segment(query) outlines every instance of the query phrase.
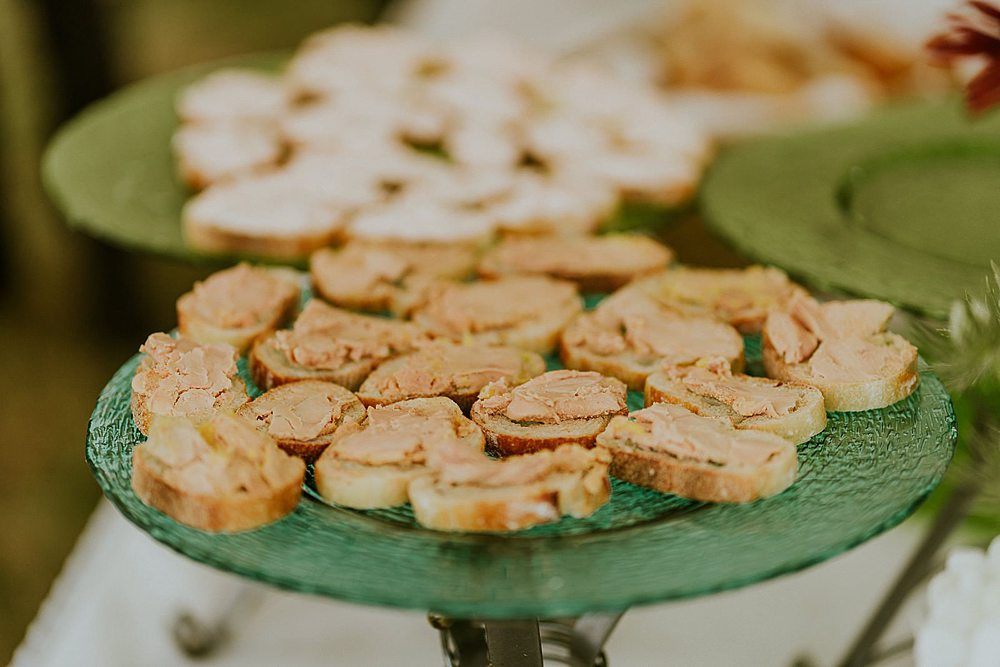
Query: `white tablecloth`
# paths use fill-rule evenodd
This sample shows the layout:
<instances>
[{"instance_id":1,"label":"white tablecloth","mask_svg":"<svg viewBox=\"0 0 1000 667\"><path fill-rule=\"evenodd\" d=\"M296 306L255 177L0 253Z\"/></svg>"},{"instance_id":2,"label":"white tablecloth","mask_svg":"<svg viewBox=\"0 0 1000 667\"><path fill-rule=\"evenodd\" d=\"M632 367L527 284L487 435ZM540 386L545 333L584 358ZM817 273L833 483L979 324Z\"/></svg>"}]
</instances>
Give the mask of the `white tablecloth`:
<instances>
[{"instance_id":1,"label":"white tablecloth","mask_svg":"<svg viewBox=\"0 0 1000 667\"><path fill-rule=\"evenodd\" d=\"M124 520L107 502L101 502L13 660L13 667L165 667L197 664L206 667L405 665L441 665L437 637L422 613L365 607L264 588L262 602L237 627L233 637L216 655L197 661L186 658L171 640L170 628L178 613L185 610L209 619L221 612L243 586L249 585L234 576L212 570L164 548ZM897 529L849 553L817 567L742 590L689 601L630 610L607 646L613 667L660 665L789 665L794 658L808 654L825 666L836 662L920 534L915 526ZM903 614L893 634L907 634L915 609Z\"/></svg>"}]
</instances>

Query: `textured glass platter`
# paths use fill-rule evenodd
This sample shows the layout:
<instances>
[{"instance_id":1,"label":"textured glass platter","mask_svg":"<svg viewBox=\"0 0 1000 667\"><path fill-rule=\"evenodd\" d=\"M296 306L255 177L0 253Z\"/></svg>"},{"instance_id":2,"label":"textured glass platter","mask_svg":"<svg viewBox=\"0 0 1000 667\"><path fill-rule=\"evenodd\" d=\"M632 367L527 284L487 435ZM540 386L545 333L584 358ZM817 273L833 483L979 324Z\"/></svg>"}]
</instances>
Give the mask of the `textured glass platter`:
<instances>
[{"instance_id":1,"label":"textured glass platter","mask_svg":"<svg viewBox=\"0 0 1000 667\"><path fill-rule=\"evenodd\" d=\"M197 561L284 588L364 603L429 610L454 616L502 617L571 615L701 595L746 585L824 561L902 522L938 483L952 458L956 436L955 419L949 398L941 382L922 365L919 391L906 400L883 410L832 414L826 430L799 448L800 477L790 489L775 497L747 505L708 505L654 492L614 480L611 501L587 519L570 519L507 535L446 534L425 530L414 523L409 507L379 511L354 511L325 504L308 488L296 510L284 519L250 532L218 535L187 528L139 501L130 488L132 448L143 439L130 414L130 384L139 356L121 367L100 395L89 425L86 457L104 493L128 519L163 543ZM759 364L759 342L747 339L747 356L752 370ZM641 407L641 395L631 394L630 408Z\"/></svg>"},{"instance_id":2,"label":"textured glass platter","mask_svg":"<svg viewBox=\"0 0 1000 667\"><path fill-rule=\"evenodd\" d=\"M1000 258L1000 113L970 121L956 100L891 107L852 124L745 143L725 151L710 170L700 197L706 223L748 255L779 266L818 287L876 297L939 318L945 317L952 300L980 291L991 260Z\"/></svg>"},{"instance_id":3,"label":"textured glass platter","mask_svg":"<svg viewBox=\"0 0 1000 667\"><path fill-rule=\"evenodd\" d=\"M239 258L200 254L184 245L181 228L181 209L192 193L179 179L170 141L179 122L174 109L175 98L183 88L214 70L224 67L242 67L276 72L289 57L284 53L241 57L190 67L136 83L89 107L60 129L46 150L41 170L46 190L69 224L88 234L126 248L188 260L218 261ZM682 211L647 205L627 205L607 224L610 229L635 229L663 224Z\"/></svg>"}]
</instances>

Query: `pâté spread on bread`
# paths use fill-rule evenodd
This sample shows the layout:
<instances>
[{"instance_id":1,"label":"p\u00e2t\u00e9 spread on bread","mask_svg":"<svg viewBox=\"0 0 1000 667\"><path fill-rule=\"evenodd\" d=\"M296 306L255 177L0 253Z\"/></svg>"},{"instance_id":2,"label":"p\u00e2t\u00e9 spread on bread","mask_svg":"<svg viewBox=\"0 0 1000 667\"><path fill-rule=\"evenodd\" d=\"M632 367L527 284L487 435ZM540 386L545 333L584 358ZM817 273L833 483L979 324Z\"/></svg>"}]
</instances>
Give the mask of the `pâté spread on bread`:
<instances>
[{"instance_id":1,"label":"p\u00e2t\u00e9 spread on bread","mask_svg":"<svg viewBox=\"0 0 1000 667\"><path fill-rule=\"evenodd\" d=\"M337 433L331 444L315 463L316 488L325 499L338 504L359 509L390 507L407 502L409 482L427 473L428 454L437 447L456 446L482 456L484 445L483 434L461 411L455 403L444 397L409 399L389 405L369 408L364 421L346 426Z\"/></svg>"},{"instance_id":2,"label":"p\u00e2t\u00e9 spread on bread","mask_svg":"<svg viewBox=\"0 0 1000 667\"><path fill-rule=\"evenodd\" d=\"M783 309L797 296L806 294L804 289L791 281L783 271L774 267L752 266L744 269L715 269L684 267L675 267L637 282L633 287L667 306L687 313L712 315L734 326L743 334L759 333L768 312L773 309Z\"/></svg>"},{"instance_id":3,"label":"p\u00e2t\u00e9 spread on bread","mask_svg":"<svg viewBox=\"0 0 1000 667\"><path fill-rule=\"evenodd\" d=\"M579 315L563 332L560 350L563 363L570 368L596 371L620 378L633 390L642 390L647 376L664 361L679 365L689 364L708 356L720 356L728 360L734 370L742 370L744 362L742 337L733 327L711 316L686 314L660 305L649 297L627 286L600 303L594 311Z\"/></svg>"},{"instance_id":4,"label":"p\u00e2t\u00e9 spread on bread","mask_svg":"<svg viewBox=\"0 0 1000 667\"><path fill-rule=\"evenodd\" d=\"M358 388L366 376L381 362L396 354L411 351L430 339L413 324L375 316L363 315L332 307L314 298L305 307L290 329L280 330L256 342L250 354L251 371L257 385L266 388L301 379L316 379L334 382L353 390Z\"/></svg>"},{"instance_id":5,"label":"p\u00e2t\u00e9 spread on bread","mask_svg":"<svg viewBox=\"0 0 1000 667\"><path fill-rule=\"evenodd\" d=\"M352 392L331 382L306 380L280 385L269 390L252 401L241 406L236 414L252 419L256 426L272 437L283 450L304 459L308 463L314 461L326 448L339 428L346 424L359 422L365 418L365 408Z\"/></svg>"},{"instance_id":6,"label":"p\u00e2t\u00e9 spread on bread","mask_svg":"<svg viewBox=\"0 0 1000 667\"><path fill-rule=\"evenodd\" d=\"M536 353L511 347L470 344L460 344L439 340L416 351L398 356L380 365L362 384L358 391L360 399L368 405L391 403L411 398L438 396L447 396L467 410L485 385L502 380L513 385L520 384L545 371L545 360Z\"/></svg>"},{"instance_id":7,"label":"p\u00e2t\u00e9 spread on bread","mask_svg":"<svg viewBox=\"0 0 1000 667\"><path fill-rule=\"evenodd\" d=\"M560 333L570 320L582 310L582 302L573 284L541 276L513 276L491 281L444 284L436 286L428 292L427 302L414 312L413 322L432 335L449 338L458 341L508 345L544 354L555 347Z\"/></svg>"},{"instance_id":8,"label":"p\u00e2t\u00e9 spread on bread","mask_svg":"<svg viewBox=\"0 0 1000 667\"><path fill-rule=\"evenodd\" d=\"M148 439L133 450L132 487L141 500L184 523L207 531L235 531L251 529L285 516L295 508L301 495L305 468L304 462L281 451L270 437L254 428L249 422L235 416L219 413L198 426L185 417L153 416Z\"/></svg>"},{"instance_id":9,"label":"p\u00e2t\u00e9 spread on bread","mask_svg":"<svg viewBox=\"0 0 1000 667\"><path fill-rule=\"evenodd\" d=\"M826 424L826 414L822 393L814 387L801 383L772 380L732 372L730 365L723 357L700 359L693 365L679 366L668 364L647 378L645 390L645 405L667 402L678 404L698 414L728 419L735 427L766 431L782 436L796 444L804 442L824 429Z\"/></svg>"},{"instance_id":10,"label":"p\u00e2t\u00e9 spread on bread","mask_svg":"<svg viewBox=\"0 0 1000 667\"><path fill-rule=\"evenodd\" d=\"M287 269L256 267L241 262L234 267L216 272L203 281L195 283L193 290L181 296L177 302L178 329L183 336L202 343L225 342L244 352L255 338L284 324L298 303L300 290L298 273Z\"/></svg>"},{"instance_id":11,"label":"p\u00e2t\u00e9 spread on bread","mask_svg":"<svg viewBox=\"0 0 1000 667\"><path fill-rule=\"evenodd\" d=\"M611 292L637 277L665 268L672 258L672 250L645 235L617 235L558 237L548 236L505 239L486 253L479 265L479 274L489 279L508 274L541 274L575 282L582 292Z\"/></svg>"},{"instance_id":12,"label":"p\u00e2t\u00e9 spread on bread","mask_svg":"<svg viewBox=\"0 0 1000 667\"><path fill-rule=\"evenodd\" d=\"M433 451L430 460L431 474L417 478L410 484L408 496L419 524L436 530L474 532L507 532L556 521L566 515L581 518L589 516L609 500L611 488L608 474L609 454L601 448L588 449L567 443L555 449L494 460L484 457L475 457L455 447L443 447Z\"/></svg>"},{"instance_id":13,"label":"p\u00e2t\u00e9 spread on bread","mask_svg":"<svg viewBox=\"0 0 1000 667\"><path fill-rule=\"evenodd\" d=\"M423 300L423 292L436 279L463 279L472 273L476 260L476 251L466 245L446 243L394 244L382 244L367 242L351 242L338 251L326 248L317 251L310 257L310 271L314 288L326 300L338 306L372 312L389 311L401 315L407 314L412 307Z\"/></svg>"},{"instance_id":14,"label":"p\u00e2t\u00e9 spread on bread","mask_svg":"<svg viewBox=\"0 0 1000 667\"><path fill-rule=\"evenodd\" d=\"M797 476L797 459L795 445L774 434L749 430L738 430L725 420L696 414L681 406L669 403L658 403L623 417L615 417L597 440L597 444L612 451L612 475L630 482L695 500L710 502L748 502L779 493L792 484Z\"/></svg>"},{"instance_id":15,"label":"p\u00e2t\u00e9 spread on bread","mask_svg":"<svg viewBox=\"0 0 1000 667\"><path fill-rule=\"evenodd\" d=\"M910 395L919 383L916 348L903 337L885 330L894 310L890 304L870 300L834 301L821 304L806 295L793 300L787 311L774 311L769 314L763 329L763 355L766 372L772 377L803 382L815 386L823 392L828 410L853 411L885 407Z\"/></svg>"},{"instance_id":16,"label":"p\u00e2t\u00e9 spread on bread","mask_svg":"<svg viewBox=\"0 0 1000 667\"><path fill-rule=\"evenodd\" d=\"M548 371L516 387L503 380L485 386L470 413L473 420L484 430L490 450L502 455L510 455L555 448L562 444L571 443L590 447L613 415L627 413L627 387L619 380L596 373L567 370Z\"/></svg>"},{"instance_id":17,"label":"p\u00e2t\u00e9 spread on bread","mask_svg":"<svg viewBox=\"0 0 1000 667\"><path fill-rule=\"evenodd\" d=\"M139 430L146 434L152 415L185 416L197 421L202 421L212 416L217 409L233 410L249 400L245 384L237 375L237 352L232 346L222 343L202 344L183 338L175 339L164 333L150 334L139 350L146 355L140 363L132 382L132 410L135 423Z\"/></svg>"}]
</instances>

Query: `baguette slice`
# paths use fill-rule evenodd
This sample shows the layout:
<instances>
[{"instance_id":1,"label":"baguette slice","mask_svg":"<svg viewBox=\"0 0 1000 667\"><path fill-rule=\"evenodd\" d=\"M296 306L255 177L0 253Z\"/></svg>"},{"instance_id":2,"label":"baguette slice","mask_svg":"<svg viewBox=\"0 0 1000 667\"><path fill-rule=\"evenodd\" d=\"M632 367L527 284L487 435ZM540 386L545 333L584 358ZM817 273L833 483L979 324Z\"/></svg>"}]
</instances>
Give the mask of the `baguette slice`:
<instances>
[{"instance_id":1,"label":"baguette slice","mask_svg":"<svg viewBox=\"0 0 1000 667\"><path fill-rule=\"evenodd\" d=\"M241 407L236 413L253 421L258 428L268 433L285 452L299 457L308 463L313 463L332 441L338 429L347 424L358 423L366 417L365 409L357 397L348 390L334 383L307 380L277 386Z\"/></svg>"},{"instance_id":2,"label":"baguette slice","mask_svg":"<svg viewBox=\"0 0 1000 667\"><path fill-rule=\"evenodd\" d=\"M380 317L361 315L331 307L319 300L310 300L290 330L278 331L257 340L252 348L249 358L251 373L255 383L265 390L285 383L311 379L332 382L354 391L379 364L394 355L411 351L428 342L429 338L412 324Z\"/></svg>"},{"instance_id":3,"label":"baguette slice","mask_svg":"<svg viewBox=\"0 0 1000 667\"><path fill-rule=\"evenodd\" d=\"M727 419L738 429L751 429L773 433L795 444L803 444L826 427L825 405L822 393L814 387L797 382L785 382L733 373L724 358L702 359L696 365L685 367L667 367L650 375L647 379L645 390L645 406L663 402L678 404L695 413L701 415Z\"/></svg>"},{"instance_id":4,"label":"baguette slice","mask_svg":"<svg viewBox=\"0 0 1000 667\"><path fill-rule=\"evenodd\" d=\"M326 248L316 251L310 258L310 272L313 286L318 294L326 300L341 307L372 312L389 311L400 316L408 315L414 306L423 302L426 289L437 279L465 279L473 272L476 259L476 249L464 244L436 243L386 243L355 241L338 250Z\"/></svg>"},{"instance_id":5,"label":"baguette slice","mask_svg":"<svg viewBox=\"0 0 1000 667\"><path fill-rule=\"evenodd\" d=\"M440 446L453 446L481 457L484 447L483 435L476 425L462 415L460 408L452 401L443 397L413 399L377 408L369 408L365 422L344 425L335 435L330 445L315 463L315 483L320 494L330 502L357 509L390 508L407 502L407 488L411 481L428 473L426 463L430 452Z\"/></svg>"},{"instance_id":6,"label":"baguette slice","mask_svg":"<svg viewBox=\"0 0 1000 667\"><path fill-rule=\"evenodd\" d=\"M659 369L661 364L688 365L705 356L720 356L726 359L734 371L741 371L744 366L743 339L734 328L712 317L690 315L663 307L628 285L601 302L595 310L579 315L563 332L560 345L560 356L566 368L594 371L620 379L632 390L643 391L648 375Z\"/></svg>"},{"instance_id":7,"label":"baguette slice","mask_svg":"<svg viewBox=\"0 0 1000 667\"><path fill-rule=\"evenodd\" d=\"M140 363L132 380L131 408L135 425L144 434L148 433L153 415L185 417L196 423L205 421L220 411L233 411L250 399L245 384L237 374L237 352L232 346L222 343L202 344L183 338L175 339L164 333L155 333L150 335L139 350L147 355Z\"/></svg>"},{"instance_id":8,"label":"baguette slice","mask_svg":"<svg viewBox=\"0 0 1000 667\"><path fill-rule=\"evenodd\" d=\"M508 532L557 521L564 515L580 518L588 516L609 500L611 487L608 475L609 453L601 448L586 449L575 445L563 445L558 448L496 461L484 457L474 458L448 447L436 450L431 463L435 473L414 479L409 485L409 497L417 521L425 527L442 531L484 532Z\"/></svg>"},{"instance_id":9,"label":"baguette slice","mask_svg":"<svg viewBox=\"0 0 1000 667\"><path fill-rule=\"evenodd\" d=\"M479 264L479 274L486 278L496 278L509 274L541 274L574 282L583 293L607 293L619 288L638 276L664 269L674 255L671 250L651 238L639 235L606 235L597 237L542 237L508 238L488 252Z\"/></svg>"},{"instance_id":10,"label":"baguette slice","mask_svg":"<svg viewBox=\"0 0 1000 667\"><path fill-rule=\"evenodd\" d=\"M603 431L613 416L627 413L627 388L621 381L592 372L557 370L542 374L516 387L502 380L487 385L480 394L480 399L471 407L471 418L483 429L489 449L503 456L523 454L570 444L592 447L598 434Z\"/></svg>"},{"instance_id":11,"label":"baguette slice","mask_svg":"<svg viewBox=\"0 0 1000 667\"><path fill-rule=\"evenodd\" d=\"M202 282L195 283L193 290L181 296L177 302L178 329L184 337L202 343L227 343L243 354L256 338L283 325L297 306L299 298L299 274L291 269L255 267L241 262L237 266L214 273Z\"/></svg>"},{"instance_id":12,"label":"baguette slice","mask_svg":"<svg viewBox=\"0 0 1000 667\"><path fill-rule=\"evenodd\" d=\"M152 421L149 438L133 450L132 488L141 500L180 522L206 531L219 532L249 530L278 519L293 511L300 498L305 469L303 461L281 452L272 439L242 419L226 414L218 414L198 427L186 418L157 416Z\"/></svg>"},{"instance_id":13,"label":"baguette slice","mask_svg":"<svg viewBox=\"0 0 1000 667\"><path fill-rule=\"evenodd\" d=\"M686 313L714 316L730 324L744 334L759 333L769 309L785 308L792 298L805 294L805 290L791 281L783 271L772 267L752 266L745 269L723 269L676 267L637 281L632 288L641 291L666 306Z\"/></svg>"},{"instance_id":14,"label":"baguette slice","mask_svg":"<svg viewBox=\"0 0 1000 667\"><path fill-rule=\"evenodd\" d=\"M193 249L210 253L243 254L282 260L299 260L318 248L326 246L340 239L349 209L339 202L321 196L298 177L282 171L271 171L266 173L214 184L188 200L182 211L182 222L185 241Z\"/></svg>"},{"instance_id":15,"label":"baguette slice","mask_svg":"<svg viewBox=\"0 0 1000 667\"><path fill-rule=\"evenodd\" d=\"M763 333L763 361L766 372L771 378L808 384L822 391L828 411L860 411L885 407L910 396L919 384L917 349L900 335L885 331L894 309L888 304L871 300L836 301L819 304L808 296L792 301L788 312L772 311L768 316Z\"/></svg>"},{"instance_id":16,"label":"baguette slice","mask_svg":"<svg viewBox=\"0 0 1000 667\"><path fill-rule=\"evenodd\" d=\"M570 283L541 276L512 276L493 281L443 284L435 286L429 294L427 302L414 312L413 322L433 336L490 345L507 345L543 354L552 350L558 342L561 331L582 309L582 302L574 286Z\"/></svg>"},{"instance_id":17,"label":"baguette slice","mask_svg":"<svg viewBox=\"0 0 1000 667\"><path fill-rule=\"evenodd\" d=\"M468 411L485 385L502 379L511 385L521 384L545 371L545 360L535 353L511 347L457 344L445 341L440 341L416 351L386 361L368 376L359 389L358 396L365 405L381 405L419 397L445 396L456 402L464 411Z\"/></svg>"},{"instance_id":18,"label":"baguette slice","mask_svg":"<svg viewBox=\"0 0 1000 667\"><path fill-rule=\"evenodd\" d=\"M505 234L517 236L558 236L564 238L593 234L618 208L621 202L617 188L604 179L576 171L560 170L545 174L537 173L530 170L521 170L514 173L510 190L489 205L489 211Z\"/></svg>"},{"instance_id":19,"label":"baguette slice","mask_svg":"<svg viewBox=\"0 0 1000 667\"><path fill-rule=\"evenodd\" d=\"M474 248L490 243L495 234L495 223L493 217L482 211L454 202L444 201L422 190L411 190L389 201L369 207L352 218L346 234L349 239L373 242L404 243L449 243L464 244Z\"/></svg>"},{"instance_id":20,"label":"baguette slice","mask_svg":"<svg viewBox=\"0 0 1000 667\"><path fill-rule=\"evenodd\" d=\"M192 189L201 190L215 183L247 177L274 167L284 155L284 148L276 131L266 123L243 121L227 121L182 125L172 137L172 148L177 159L179 176Z\"/></svg>"},{"instance_id":21,"label":"baguette slice","mask_svg":"<svg viewBox=\"0 0 1000 667\"><path fill-rule=\"evenodd\" d=\"M200 79L183 90L177 100L177 115L186 123L210 123L240 121L273 122L285 111L288 100L284 85L279 78L255 71L230 68L216 71Z\"/></svg>"},{"instance_id":22,"label":"baguette slice","mask_svg":"<svg viewBox=\"0 0 1000 667\"><path fill-rule=\"evenodd\" d=\"M597 440L597 444L610 450L612 455L611 474L625 481L682 497L705 502L747 503L779 493L795 482L797 474L796 446L784 439L770 433L748 430L737 430L727 420L698 415L679 405L658 403L624 417L615 417Z\"/></svg>"}]
</instances>

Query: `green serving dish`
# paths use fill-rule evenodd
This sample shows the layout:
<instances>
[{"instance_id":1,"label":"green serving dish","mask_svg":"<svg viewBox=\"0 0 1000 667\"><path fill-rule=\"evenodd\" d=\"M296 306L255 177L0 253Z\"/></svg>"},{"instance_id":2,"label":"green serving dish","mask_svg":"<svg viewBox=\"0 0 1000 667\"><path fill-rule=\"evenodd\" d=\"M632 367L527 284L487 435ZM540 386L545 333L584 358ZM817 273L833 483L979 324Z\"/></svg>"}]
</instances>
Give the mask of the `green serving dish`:
<instances>
[{"instance_id":1,"label":"green serving dish","mask_svg":"<svg viewBox=\"0 0 1000 667\"><path fill-rule=\"evenodd\" d=\"M751 257L780 266L816 287L875 297L943 320L952 301L969 292L980 292L991 260L1000 259L1000 113L971 121L956 99L892 106L855 123L748 142L726 149L710 170L701 192L702 211L709 226Z\"/></svg>"},{"instance_id":2,"label":"green serving dish","mask_svg":"<svg viewBox=\"0 0 1000 667\"><path fill-rule=\"evenodd\" d=\"M116 373L100 395L89 425L85 455L103 492L127 518L161 542L194 560L278 587L362 603L428 610L456 617L559 617L695 596L747 585L815 564L862 543L904 520L939 482L952 458L956 437L955 418L948 395L939 380L922 364L920 387L913 396L889 408L862 413L831 413L827 429L799 448L800 475L796 483L781 495L746 505L705 504L658 493L615 480L611 500L588 519L565 518L553 524L504 535L447 534L417 526L408 506L391 510L356 511L327 504L308 486L295 512L275 523L241 534L211 534L187 527L142 503L131 490L131 452L143 438L133 423L130 410L130 382L140 358L136 355ZM759 368L759 339L749 338L746 349L751 368ZM642 396L632 391L629 399L632 410L642 406ZM241 371L253 394L258 394L241 359Z\"/></svg>"}]
</instances>

